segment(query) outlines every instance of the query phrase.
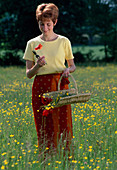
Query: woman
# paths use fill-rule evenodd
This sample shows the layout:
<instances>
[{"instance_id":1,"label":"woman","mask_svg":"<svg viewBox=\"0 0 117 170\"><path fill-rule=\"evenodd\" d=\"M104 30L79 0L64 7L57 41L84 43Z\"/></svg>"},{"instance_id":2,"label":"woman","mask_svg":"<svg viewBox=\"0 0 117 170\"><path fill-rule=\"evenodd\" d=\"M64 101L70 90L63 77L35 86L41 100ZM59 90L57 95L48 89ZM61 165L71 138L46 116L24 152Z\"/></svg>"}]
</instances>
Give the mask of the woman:
<instances>
[{"instance_id":1,"label":"woman","mask_svg":"<svg viewBox=\"0 0 117 170\"><path fill-rule=\"evenodd\" d=\"M38 138L39 149L43 145L49 148L52 147L57 148L59 141L62 135L62 140L66 140L68 145L71 141L73 135L72 128L72 124L71 105L63 106L59 108L55 108L50 111L48 115L44 116L42 107L40 107L44 105L41 95L44 93L57 90L58 82L62 74L64 77L61 82L60 89L68 89L68 78L69 73L75 72L75 65L73 59L74 58L72 53L70 41L66 37L56 34L53 29L57 22L59 11L56 5L52 3L47 4L42 4L37 7L36 12L36 18L39 25L39 29L43 33L37 37L30 40L27 43L26 49L23 57L26 61L26 74L29 79L35 76L33 85L32 90L32 104L34 115L35 124ZM35 52L40 56L37 60L35 55L31 52L36 50L38 45L41 47L40 49ZM65 60L67 60L68 68L66 68L65 64Z\"/></svg>"}]
</instances>

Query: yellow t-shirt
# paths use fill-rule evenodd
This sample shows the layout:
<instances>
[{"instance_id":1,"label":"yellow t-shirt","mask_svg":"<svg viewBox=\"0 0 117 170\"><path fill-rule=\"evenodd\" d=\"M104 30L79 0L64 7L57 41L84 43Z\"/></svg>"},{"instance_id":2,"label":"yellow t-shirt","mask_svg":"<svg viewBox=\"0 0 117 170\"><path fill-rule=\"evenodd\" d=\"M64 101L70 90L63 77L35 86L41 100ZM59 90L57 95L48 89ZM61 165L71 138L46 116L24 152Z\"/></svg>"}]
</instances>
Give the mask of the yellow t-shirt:
<instances>
[{"instance_id":1,"label":"yellow t-shirt","mask_svg":"<svg viewBox=\"0 0 117 170\"><path fill-rule=\"evenodd\" d=\"M45 41L40 38L40 36L39 36L28 41L27 44L23 58L23 59L33 61L36 63L37 59L33 53L32 51L34 50L40 56L45 56L45 59L47 64L42 67L41 66L37 74L37 75L50 74L57 73L61 73L66 68L65 64L65 60L69 60L74 58L72 52L71 44L68 38L67 38L63 36L59 35L56 40L50 41ZM33 49L39 45L40 43L42 46L42 48L38 50Z\"/></svg>"}]
</instances>

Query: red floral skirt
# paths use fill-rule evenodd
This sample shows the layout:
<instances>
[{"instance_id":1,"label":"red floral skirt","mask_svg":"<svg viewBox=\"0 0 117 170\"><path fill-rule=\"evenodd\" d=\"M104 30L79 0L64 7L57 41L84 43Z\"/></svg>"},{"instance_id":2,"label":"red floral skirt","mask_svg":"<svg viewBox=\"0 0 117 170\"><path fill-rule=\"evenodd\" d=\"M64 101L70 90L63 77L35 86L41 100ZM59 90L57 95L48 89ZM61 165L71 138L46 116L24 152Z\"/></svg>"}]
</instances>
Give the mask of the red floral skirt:
<instances>
[{"instance_id":1,"label":"red floral skirt","mask_svg":"<svg viewBox=\"0 0 117 170\"><path fill-rule=\"evenodd\" d=\"M39 147L43 146L48 147L50 148L51 146L55 148L57 148L58 142L59 144L60 139L65 140L66 140L66 143L68 146L71 141L73 136L72 127L72 120L71 105L67 105L60 107L52 109L52 113L51 111L47 116L43 116L43 109L40 107L43 106L42 100L40 96L44 93L59 90L57 89L58 85L58 82L60 78L61 74L59 73L56 74L40 75L39 75L35 77L34 82L32 88L32 104L34 115L35 124L38 138L38 143ZM68 82L69 80L67 78L63 78L61 82L60 88L61 90L66 89L68 89Z\"/></svg>"}]
</instances>

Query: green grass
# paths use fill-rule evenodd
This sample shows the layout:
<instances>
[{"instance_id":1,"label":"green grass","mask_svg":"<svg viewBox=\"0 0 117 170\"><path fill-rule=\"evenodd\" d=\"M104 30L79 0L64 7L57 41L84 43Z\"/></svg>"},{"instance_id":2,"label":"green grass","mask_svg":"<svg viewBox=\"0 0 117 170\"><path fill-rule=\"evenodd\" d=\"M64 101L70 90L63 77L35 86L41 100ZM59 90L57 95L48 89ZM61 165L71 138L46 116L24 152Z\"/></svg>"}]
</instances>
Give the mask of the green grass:
<instances>
[{"instance_id":1,"label":"green grass","mask_svg":"<svg viewBox=\"0 0 117 170\"><path fill-rule=\"evenodd\" d=\"M48 156L44 163L38 154L37 137L33 117L31 102L31 88L33 80L27 79L25 73L25 68L12 67L0 68L0 165L1 169L9 169L20 170L24 169L28 170L51 169L63 169L67 170L72 169L76 170L81 169L102 170L107 169L112 170L116 170L117 164L117 120L117 69L116 65L107 65L103 67L79 67L78 65L76 71L72 74L74 77L77 83L79 91L84 93L91 92L92 94L91 98L88 102L84 103L76 104L72 105L73 125L73 131L74 135L73 140L74 153L74 157L72 157L72 154L63 156L63 154L50 157ZM64 151L64 147L63 145L62 151Z\"/></svg>"},{"instance_id":2,"label":"green grass","mask_svg":"<svg viewBox=\"0 0 117 170\"><path fill-rule=\"evenodd\" d=\"M87 53L91 53L91 60L98 59L98 60L102 60L104 57L105 56L104 51L104 46L103 45L89 46L83 45L81 46L74 46L72 47L73 53L80 52L84 55L89 54Z\"/></svg>"}]
</instances>

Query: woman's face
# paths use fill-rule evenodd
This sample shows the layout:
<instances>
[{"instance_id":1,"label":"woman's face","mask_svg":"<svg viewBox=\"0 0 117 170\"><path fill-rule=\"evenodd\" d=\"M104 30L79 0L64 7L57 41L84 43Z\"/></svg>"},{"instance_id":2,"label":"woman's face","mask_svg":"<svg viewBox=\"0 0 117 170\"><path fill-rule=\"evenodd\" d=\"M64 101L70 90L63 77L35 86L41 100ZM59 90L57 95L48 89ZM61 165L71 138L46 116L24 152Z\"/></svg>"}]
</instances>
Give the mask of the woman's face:
<instances>
[{"instance_id":1,"label":"woman's face","mask_svg":"<svg viewBox=\"0 0 117 170\"><path fill-rule=\"evenodd\" d=\"M39 21L39 27L40 31L44 34L43 35L47 36L53 32L54 25L55 25L51 19L45 19L41 21Z\"/></svg>"}]
</instances>

